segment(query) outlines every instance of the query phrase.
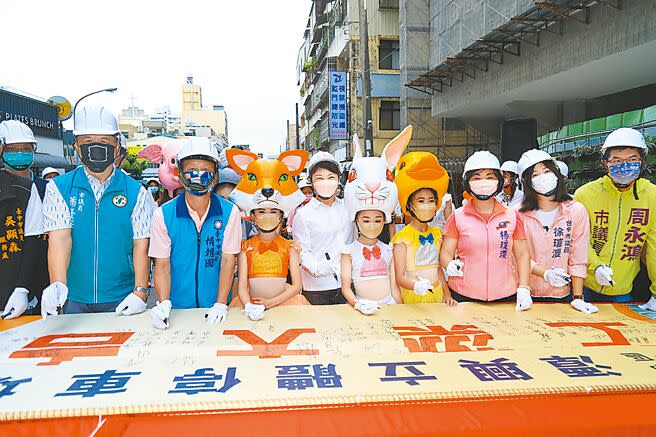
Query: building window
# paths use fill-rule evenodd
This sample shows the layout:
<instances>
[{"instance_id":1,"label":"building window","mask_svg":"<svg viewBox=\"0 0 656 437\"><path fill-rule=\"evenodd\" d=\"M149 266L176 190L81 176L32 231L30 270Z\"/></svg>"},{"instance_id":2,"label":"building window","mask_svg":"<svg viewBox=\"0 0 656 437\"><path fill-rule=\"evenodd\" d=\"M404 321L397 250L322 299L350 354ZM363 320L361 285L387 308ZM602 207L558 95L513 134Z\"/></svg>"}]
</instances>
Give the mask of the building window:
<instances>
[{"instance_id":1,"label":"building window","mask_svg":"<svg viewBox=\"0 0 656 437\"><path fill-rule=\"evenodd\" d=\"M380 105L379 114L379 130L400 130L400 102L396 101L382 101Z\"/></svg>"},{"instance_id":2,"label":"building window","mask_svg":"<svg viewBox=\"0 0 656 437\"><path fill-rule=\"evenodd\" d=\"M379 69L398 70L399 68L399 40L380 40L379 47Z\"/></svg>"},{"instance_id":3,"label":"building window","mask_svg":"<svg viewBox=\"0 0 656 437\"><path fill-rule=\"evenodd\" d=\"M379 9L399 9L399 0L379 0Z\"/></svg>"}]
</instances>

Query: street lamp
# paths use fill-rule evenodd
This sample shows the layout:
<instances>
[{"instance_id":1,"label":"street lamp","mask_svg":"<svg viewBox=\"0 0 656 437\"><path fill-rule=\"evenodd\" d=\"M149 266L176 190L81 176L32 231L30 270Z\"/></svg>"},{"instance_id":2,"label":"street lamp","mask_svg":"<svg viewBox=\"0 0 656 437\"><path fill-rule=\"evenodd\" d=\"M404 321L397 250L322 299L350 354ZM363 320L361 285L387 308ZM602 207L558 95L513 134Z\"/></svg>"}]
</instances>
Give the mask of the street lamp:
<instances>
[{"instance_id":1,"label":"street lamp","mask_svg":"<svg viewBox=\"0 0 656 437\"><path fill-rule=\"evenodd\" d=\"M87 94L78 99L74 106L73 111L73 121L75 127L75 123L76 109L79 103L84 99L92 95L104 92L114 93L118 89L116 88L105 88L107 89L98 90Z\"/></svg>"}]
</instances>

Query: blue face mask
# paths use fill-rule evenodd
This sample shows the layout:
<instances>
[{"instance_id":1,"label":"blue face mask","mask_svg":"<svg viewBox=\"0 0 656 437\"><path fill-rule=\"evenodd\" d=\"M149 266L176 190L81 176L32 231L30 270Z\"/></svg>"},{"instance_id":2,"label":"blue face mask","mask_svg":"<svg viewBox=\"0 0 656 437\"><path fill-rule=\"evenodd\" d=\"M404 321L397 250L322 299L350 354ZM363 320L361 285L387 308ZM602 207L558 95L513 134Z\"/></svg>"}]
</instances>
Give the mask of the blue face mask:
<instances>
[{"instance_id":1,"label":"blue face mask","mask_svg":"<svg viewBox=\"0 0 656 437\"><path fill-rule=\"evenodd\" d=\"M2 156L4 164L14 170L18 171L22 171L28 169L33 165L34 159L34 152L4 152Z\"/></svg>"},{"instance_id":2,"label":"blue face mask","mask_svg":"<svg viewBox=\"0 0 656 437\"><path fill-rule=\"evenodd\" d=\"M206 194L211 190L215 176L215 173L210 171L196 171L183 172L184 179L183 184L190 193L197 196L202 196Z\"/></svg>"},{"instance_id":3,"label":"blue face mask","mask_svg":"<svg viewBox=\"0 0 656 437\"><path fill-rule=\"evenodd\" d=\"M154 186L150 186L152 187L148 187L149 191L153 194L156 194L159 190L159 188Z\"/></svg>"},{"instance_id":4,"label":"blue face mask","mask_svg":"<svg viewBox=\"0 0 656 437\"><path fill-rule=\"evenodd\" d=\"M641 170L641 162L623 162L622 164L614 165L609 166L609 175L614 182L620 185L627 185L634 181L639 177Z\"/></svg>"}]
</instances>

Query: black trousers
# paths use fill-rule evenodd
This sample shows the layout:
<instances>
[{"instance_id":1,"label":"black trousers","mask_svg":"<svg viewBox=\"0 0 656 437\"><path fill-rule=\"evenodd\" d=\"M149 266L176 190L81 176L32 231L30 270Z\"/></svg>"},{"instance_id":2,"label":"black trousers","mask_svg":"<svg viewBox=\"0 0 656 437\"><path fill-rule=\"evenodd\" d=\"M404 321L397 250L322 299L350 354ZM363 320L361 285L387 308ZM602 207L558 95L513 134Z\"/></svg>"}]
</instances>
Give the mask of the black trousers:
<instances>
[{"instance_id":1,"label":"black trousers","mask_svg":"<svg viewBox=\"0 0 656 437\"><path fill-rule=\"evenodd\" d=\"M451 292L452 298L458 302L487 302L480 300L471 298L460 294L451 289ZM515 295L512 295L505 298L500 299L492 301L490 302L513 302L517 299Z\"/></svg>"},{"instance_id":2,"label":"black trousers","mask_svg":"<svg viewBox=\"0 0 656 437\"><path fill-rule=\"evenodd\" d=\"M342 293L341 288L337 288L339 289L316 291L310 291L304 290L302 294L313 305L328 305L343 304L347 303L347 302Z\"/></svg>"}]
</instances>

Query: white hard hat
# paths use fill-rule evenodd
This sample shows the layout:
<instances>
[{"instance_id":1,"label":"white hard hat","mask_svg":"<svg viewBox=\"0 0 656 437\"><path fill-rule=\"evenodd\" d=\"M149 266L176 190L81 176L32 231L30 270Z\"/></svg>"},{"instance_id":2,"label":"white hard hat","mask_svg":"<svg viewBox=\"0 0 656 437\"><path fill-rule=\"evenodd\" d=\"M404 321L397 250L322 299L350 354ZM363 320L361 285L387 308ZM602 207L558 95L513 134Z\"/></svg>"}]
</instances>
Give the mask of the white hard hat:
<instances>
[{"instance_id":1,"label":"white hard hat","mask_svg":"<svg viewBox=\"0 0 656 437\"><path fill-rule=\"evenodd\" d=\"M151 182L155 182L159 184L159 180L156 178L149 178L145 180L146 185L147 184Z\"/></svg>"},{"instance_id":2,"label":"white hard hat","mask_svg":"<svg viewBox=\"0 0 656 437\"><path fill-rule=\"evenodd\" d=\"M487 169L500 170L500 164L498 158L494 155L488 151L477 151L469 157L465 163L463 172L463 176L466 178L467 173L476 170Z\"/></svg>"},{"instance_id":3,"label":"white hard hat","mask_svg":"<svg viewBox=\"0 0 656 437\"><path fill-rule=\"evenodd\" d=\"M608 148L617 147L633 147L643 149L647 152L648 148L643 137L642 133L637 130L630 128L619 128L610 133L606 138L601 149L602 156Z\"/></svg>"},{"instance_id":4,"label":"white hard hat","mask_svg":"<svg viewBox=\"0 0 656 437\"><path fill-rule=\"evenodd\" d=\"M525 152L521 157L518 163L518 173L521 179L523 174L527 169L540 162L552 160L555 164L555 160L546 152L542 150L536 149L532 149Z\"/></svg>"},{"instance_id":5,"label":"white hard hat","mask_svg":"<svg viewBox=\"0 0 656 437\"><path fill-rule=\"evenodd\" d=\"M185 143L180 149L177 154L177 162L180 167L182 160L192 157L206 158L215 163L218 169L220 159L219 154L215 146L210 143L209 139L202 137L191 137L184 139Z\"/></svg>"},{"instance_id":6,"label":"white hard hat","mask_svg":"<svg viewBox=\"0 0 656 437\"><path fill-rule=\"evenodd\" d=\"M341 168L336 158L331 154L327 152L323 151L317 151L311 158L308 165L308 174L311 174L314 167L321 162L330 162L336 165L338 169Z\"/></svg>"},{"instance_id":7,"label":"white hard hat","mask_svg":"<svg viewBox=\"0 0 656 437\"><path fill-rule=\"evenodd\" d=\"M42 179L43 178L47 175L53 173L57 173L58 175L62 174L58 170L52 167L48 167L44 168L41 174Z\"/></svg>"},{"instance_id":8,"label":"white hard hat","mask_svg":"<svg viewBox=\"0 0 656 437\"><path fill-rule=\"evenodd\" d=\"M115 135L120 132L117 120L113 113L104 106L85 106L77 110L75 116L73 133L75 136L84 135Z\"/></svg>"},{"instance_id":9,"label":"white hard hat","mask_svg":"<svg viewBox=\"0 0 656 437\"><path fill-rule=\"evenodd\" d=\"M310 187L312 186L309 180L307 179L301 179L298 184L299 189Z\"/></svg>"},{"instance_id":10,"label":"white hard hat","mask_svg":"<svg viewBox=\"0 0 656 437\"><path fill-rule=\"evenodd\" d=\"M8 144L25 143L31 143L36 144L36 140L32 131L28 126L21 122L16 120L6 120L0 123L0 143Z\"/></svg>"},{"instance_id":11,"label":"white hard hat","mask_svg":"<svg viewBox=\"0 0 656 437\"><path fill-rule=\"evenodd\" d=\"M119 137L119 146L124 149L127 149L127 142L125 137L120 131L118 135Z\"/></svg>"},{"instance_id":12,"label":"white hard hat","mask_svg":"<svg viewBox=\"0 0 656 437\"><path fill-rule=\"evenodd\" d=\"M556 160L556 163L560 171L563 176L568 177L568 168L567 164L562 161L558 160Z\"/></svg>"},{"instance_id":13,"label":"white hard hat","mask_svg":"<svg viewBox=\"0 0 656 437\"><path fill-rule=\"evenodd\" d=\"M506 161L501 165L500 170L503 171L512 172L510 173L518 174L517 167L517 162L509 160L510 161Z\"/></svg>"}]
</instances>

